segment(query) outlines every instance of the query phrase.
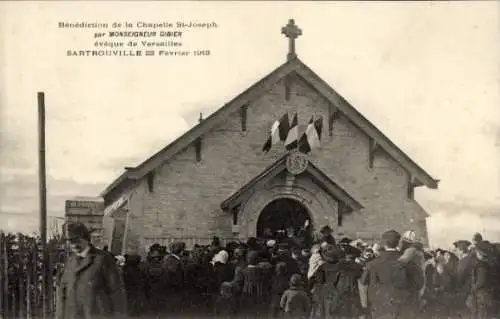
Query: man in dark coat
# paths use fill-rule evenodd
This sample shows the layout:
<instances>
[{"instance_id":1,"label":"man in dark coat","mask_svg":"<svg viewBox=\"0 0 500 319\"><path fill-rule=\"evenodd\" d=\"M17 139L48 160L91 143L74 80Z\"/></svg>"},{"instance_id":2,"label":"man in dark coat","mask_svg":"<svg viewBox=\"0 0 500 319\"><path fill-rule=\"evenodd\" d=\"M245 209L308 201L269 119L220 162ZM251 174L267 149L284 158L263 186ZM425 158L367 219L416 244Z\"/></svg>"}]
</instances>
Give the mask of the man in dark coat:
<instances>
[{"instance_id":1,"label":"man in dark coat","mask_svg":"<svg viewBox=\"0 0 500 319\"><path fill-rule=\"evenodd\" d=\"M468 304L473 313L473 317L479 319L495 318L498 313L496 297L496 291L500 282L498 276L498 265L494 255L493 247L489 242L483 241L479 241L475 246L476 261L473 267L472 274L471 292L468 300Z\"/></svg>"},{"instance_id":2,"label":"man in dark coat","mask_svg":"<svg viewBox=\"0 0 500 319\"><path fill-rule=\"evenodd\" d=\"M365 270L360 280L362 285L368 286L368 307L373 319L382 318L404 318L404 314L398 314L403 301L396 285L393 280L393 275L392 271L398 263L398 259L401 255L397 249L401 236L396 230L390 230L382 234L385 249L381 252L379 257L367 263Z\"/></svg>"},{"instance_id":3,"label":"man in dark coat","mask_svg":"<svg viewBox=\"0 0 500 319\"><path fill-rule=\"evenodd\" d=\"M166 314L173 314L174 309L182 310L183 306L182 301L184 297L184 267L180 257L184 247L183 243L175 242L170 245L170 254L166 257L164 262L165 276L165 290L167 301L166 300L167 305Z\"/></svg>"},{"instance_id":4,"label":"man in dark coat","mask_svg":"<svg viewBox=\"0 0 500 319\"><path fill-rule=\"evenodd\" d=\"M332 234L333 232L333 231L330 226L326 225L327 226L323 226L320 231L321 235L320 243L326 242L327 243L332 245L336 245L336 243L335 239Z\"/></svg>"},{"instance_id":5,"label":"man in dark coat","mask_svg":"<svg viewBox=\"0 0 500 319\"><path fill-rule=\"evenodd\" d=\"M483 242L483 238L481 234L479 233L474 233L472 239L472 244L474 247L481 242Z\"/></svg>"},{"instance_id":6,"label":"man in dark coat","mask_svg":"<svg viewBox=\"0 0 500 319\"><path fill-rule=\"evenodd\" d=\"M90 233L84 224L80 223L68 224L68 235L71 246L72 254L66 262L58 289L56 319L97 319L122 318L126 316L126 300L122 282L114 258L90 244Z\"/></svg>"},{"instance_id":7,"label":"man in dark coat","mask_svg":"<svg viewBox=\"0 0 500 319\"><path fill-rule=\"evenodd\" d=\"M471 315L470 310L466 305L466 301L472 287L472 272L476 263L476 255L471 242L466 240L460 240L454 243L456 250L455 252L459 259L456 272L456 288L457 290L455 296L457 310L462 316L466 317Z\"/></svg>"}]
</instances>

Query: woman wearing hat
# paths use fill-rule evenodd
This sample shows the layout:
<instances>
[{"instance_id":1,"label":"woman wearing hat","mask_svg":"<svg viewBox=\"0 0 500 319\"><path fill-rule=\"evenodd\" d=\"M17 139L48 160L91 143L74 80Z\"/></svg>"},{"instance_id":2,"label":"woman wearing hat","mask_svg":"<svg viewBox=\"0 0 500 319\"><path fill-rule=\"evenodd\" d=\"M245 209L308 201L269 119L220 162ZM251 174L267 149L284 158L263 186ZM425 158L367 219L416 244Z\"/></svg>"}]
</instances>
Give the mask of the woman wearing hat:
<instances>
[{"instance_id":1,"label":"woman wearing hat","mask_svg":"<svg viewBox=\"0 0 500 319\"><path fill-rule=\"evenodd\" d=\"M312 296L313 304L312 314L313 318L327 318L331 317L339 306L338 301L338 296L336 293L336 287L340 274L339 252L336 246L332 245L326 245L321 250L320 254L324 263L319 266L310 279L311 292Z\"/></svg>"},{"instance_id":2,"label":"woman wearing hat","mask_svg":"<svg viewBox=\"0 0 500 319\"><path fill-rule=\"evenodd\" d=\"M402 236L401 237L399 245L399 250L402 252L409 248L415 243L417 242L417 237L415 231L411 230L407 230L409 231L404 232Z\"/></svg>"}]
</instances>

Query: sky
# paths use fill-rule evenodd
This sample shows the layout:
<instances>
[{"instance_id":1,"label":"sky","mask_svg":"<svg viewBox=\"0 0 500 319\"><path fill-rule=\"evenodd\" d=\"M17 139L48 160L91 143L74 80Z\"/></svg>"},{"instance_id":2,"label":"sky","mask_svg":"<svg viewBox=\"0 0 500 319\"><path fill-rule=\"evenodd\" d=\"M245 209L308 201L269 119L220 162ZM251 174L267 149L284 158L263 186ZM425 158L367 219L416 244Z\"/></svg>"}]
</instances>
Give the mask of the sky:
<instances>
[{"instance_id":1,"label":"sky","mask_svg":"<svg viewBox=\"0 0 500 319\"><path fill-rule=\"evenodd\" d=\"M196 124L200 112L207 116L285 61L288 44L280 29L292 17L303 32L296 45L299 58L343 96L413 159L434 177L441 180L439 190L417 189L416 198L431 215L428 221L431 243L444 246L458 238L470 238L473 232L481 231L492 239L500 240L500 47L499 2L366 2L144 2L58 2L0 2L0 9L0 128L0 226L10 230L35 231L38 223L37 144L37 91L46 93L47 177L49 216L64 216L64 200L76 196L96 196L123 171L124 167L138 164ZM65 55L67 50L93 49L95 29L58 28L58 22L98 22L111 24L115 22L203 21L217 23L217 27L185 30L182 39L184 48L212 51L210 56L188 57L78 57Z\"/></svg>"}]
</instances>

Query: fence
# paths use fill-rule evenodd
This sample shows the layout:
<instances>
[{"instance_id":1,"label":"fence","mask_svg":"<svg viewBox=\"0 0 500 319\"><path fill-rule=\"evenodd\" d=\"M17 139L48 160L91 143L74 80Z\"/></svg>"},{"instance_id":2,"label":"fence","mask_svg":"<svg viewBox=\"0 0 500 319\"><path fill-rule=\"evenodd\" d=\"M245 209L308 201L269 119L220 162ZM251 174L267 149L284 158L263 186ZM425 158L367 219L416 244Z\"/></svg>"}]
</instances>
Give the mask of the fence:
<instances>
[{"instance_id":1,"label":"fence","mask_svg":"<svg viewBox=\"0 0 500 319\"><path fill-rule=\"evenodd\" d=\"M1 319L22 318L42 318L44 295L42 284L44 264L40 238L21 234L7 234L0 231L0 315ZM59 236L50 240L47 245L48 254L47 267L47 287L46 292L47 306L46 313L50 318L55 310L55 285L65 257L64 240Z\"/></svg>"}]
</instances>

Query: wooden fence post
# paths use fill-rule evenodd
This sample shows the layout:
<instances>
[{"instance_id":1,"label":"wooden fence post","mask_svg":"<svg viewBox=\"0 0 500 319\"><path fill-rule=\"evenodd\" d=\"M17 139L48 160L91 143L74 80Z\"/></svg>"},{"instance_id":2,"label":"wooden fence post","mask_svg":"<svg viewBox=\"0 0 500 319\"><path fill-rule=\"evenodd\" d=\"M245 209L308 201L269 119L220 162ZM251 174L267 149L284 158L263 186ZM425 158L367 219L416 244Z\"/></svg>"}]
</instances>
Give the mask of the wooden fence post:
<instances>
[{"instance_id":1,"label":"wooden fence post","mask_svg":"<svg viewBox=\"0 0 500 319\"><path fill-rule=\"evenodd\" d=\"M7 268L5 267L6 263L5 261L7 257L6 253L5 244L5 234L2 232L0 232L0 274L0 314L2 318L6 318L6 305L7 307L6 299L8 291L5 287L5 283L7 280Z\"/></svg>"},{"instance_id":2,"label":"wooden fence post","mask_svg":"<svg viewBox=\"0 0 500 319\"><path fill-rule=\"evenodd\" d=\"M46 268L45 273L46 271L47 281L47 296L48 302L47 300L48 307L47 312L49 317L53 317L52 316L54 312L54 301L53 303L54 295L54 289L53 276L54 262L53 256L54 248L54 244L52 241L48 247L48 252L47 265L45 265Z\"/></svg>"},{"instance_id":3,"label":"wooden fence post","mask_svg":"<svg viewBox=\"0 0 500 319\"><path fill-rule=\"evenodd\" d=\"M54 271L59 262L58 253L59 246L64 244L64 239L59 240L55 239L48 245L46 253L48 257L44 265L40 265L44 261L43 252L39 249L41 244L39 238L18 234L17 235L9 234L0 231L0 319L4 319L25 318L29 319L42 317L44 315L53 319L56 309L56 293L55 288ZM44 272L46 271L47 278L45 290L41 285L43 278Z\"/></svg>"},{"instance_id":4,"label":"wooden fence post","mask_svg":"<svg viewBox=\"0 0 500 319\"><path fill-rule=\"evenodd\" d=\"M9 314L9 276L8 272L9 270L9 259L7 246L8 244L8 237L6 233L2 233L2 246L1 246L3 258L2 262L3 276L2 274L3 279L2 290L3 307L2 311L5 318L7 318Z\"/></svg>"},{"instance_id":5,"label":"wooden fence post","mask_svg":"<svg viewBox=\"0 0 500 319\"><path fill-rule=\"evenodd\" d=\"M24 276L25 272L25 251L24 238L23 236L19 236L18 241L19 239L18 262L19 262L20 276L18 276L19 288L18 292L19 296L19 315L20 319L25 317L24 312L25 308L24 304L25 292L24 294L25 286L25 280Z\"/></svg>"}]
</instances>

